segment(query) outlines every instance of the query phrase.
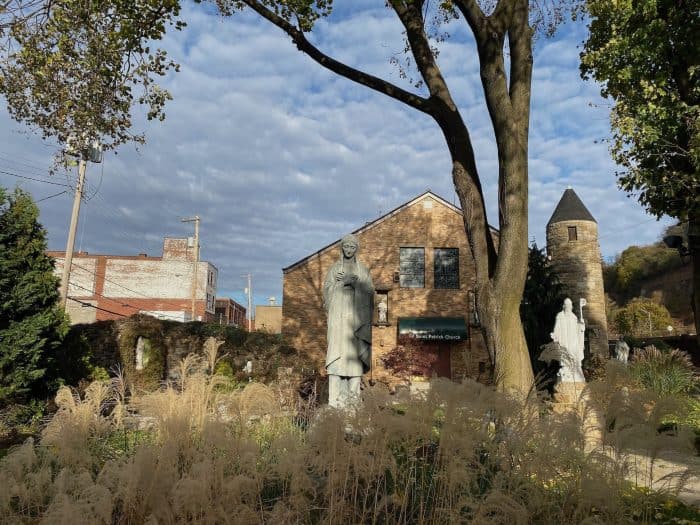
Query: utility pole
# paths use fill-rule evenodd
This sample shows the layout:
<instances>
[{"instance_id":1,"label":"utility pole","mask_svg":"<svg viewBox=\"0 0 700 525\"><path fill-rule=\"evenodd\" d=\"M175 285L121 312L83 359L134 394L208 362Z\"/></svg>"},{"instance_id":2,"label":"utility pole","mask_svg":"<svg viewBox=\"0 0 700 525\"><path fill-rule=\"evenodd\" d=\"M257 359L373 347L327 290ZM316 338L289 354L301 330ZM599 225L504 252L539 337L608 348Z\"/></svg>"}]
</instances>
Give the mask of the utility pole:
<instances>
[{"instance_id":1,"label":"utility pole","mask_svg":"<svg viewBox=\"0 0 700 525\"><path fill-rule=\"evenodd\" d=\"M60 307L64 310L66 310L67 301L74 246L84 185L87 163L88 160L97 163L102 162L102 156L101 147L97 141L88 146L84 146L77 149L70 144L71 138L69 138L69 144L67 144L66 153L70 155L78 155L80 159L79 162L79 175L75 193L67 244L64 261L64 265L62 277L62 286L60 296ZM74 137L71 139L75 141Z\"/></svg>"},{"instance_id":2,"label":"utility pole","mask_svg":"<svg viewBox=\"0 0 700 525\"><path fill-rule=\"evenodd\" d=\"M181 219L181 222L195 222L194 245L194 258L193 273L191 289L191 319L192 321L196 320L195 314L196 304L197 283L199 255L199 229L200 217L196 214L195 216Z\"/></svg>"},{"instance_id":3,"label":"utility pole","mask_svg":"<svg viewBox=\"0 0 700 525\"><path fill-rule=\"evenodd\" d=\"M66 308L69 285L72 262L75 239L80 209L83 190L87 161L82 157L79 162L79 175L78 182L75 193L67 244L64 261L64 265L62 277L62 285L60 297L60 307L65 310Z\"/></svg>"},{"instance_id":4,"label":"utility pole","mask_svg":"<svg viewBox=\"0 0 700 525\"><path fill-rule=\"evenodd\" d=\"M252 326L252 274L249 273L245 275L247 278L247 286L246 290L247 300L247 327L249 332L251 332Z\"/></svg>"}]
</instances>

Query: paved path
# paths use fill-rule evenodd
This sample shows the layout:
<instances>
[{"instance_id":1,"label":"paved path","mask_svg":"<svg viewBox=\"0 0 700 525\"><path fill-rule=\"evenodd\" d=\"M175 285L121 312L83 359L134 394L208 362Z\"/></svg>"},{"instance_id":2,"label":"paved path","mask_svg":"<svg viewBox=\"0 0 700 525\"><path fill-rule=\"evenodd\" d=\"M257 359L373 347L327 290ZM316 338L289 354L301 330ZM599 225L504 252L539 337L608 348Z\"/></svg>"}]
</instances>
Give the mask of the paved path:
<instances>
[{"instance_id":1,"label":"paved path","mask_svg":"<svg viewBox=\"0 0 700 525\"><path fill-rule=\"evenodd\" d=\"M678 493L679 499L686 503L700 508L700 456L668 451L660 453L652 463L647 455L631 455L630 459L636 472L636 479L634 473L630 479L638 485L660 490L668 490L675 494L680 483L683 487Z\"/></svg>"}]
</instances>

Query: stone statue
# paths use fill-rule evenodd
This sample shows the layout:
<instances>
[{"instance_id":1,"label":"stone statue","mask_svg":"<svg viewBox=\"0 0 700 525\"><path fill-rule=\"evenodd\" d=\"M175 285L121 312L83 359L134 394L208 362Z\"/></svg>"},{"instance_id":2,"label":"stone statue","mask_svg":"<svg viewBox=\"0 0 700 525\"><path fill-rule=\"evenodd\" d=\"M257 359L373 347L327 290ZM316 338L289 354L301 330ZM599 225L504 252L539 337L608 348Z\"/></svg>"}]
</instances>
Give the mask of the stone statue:
<instances>
[{"instance_id":1,"label":"stone statue","mask_svg":"<svg viewBox=\"0 0 700 525\"><path fill-rule=\"evenodd\" d=\"M326 276L323 287L324 307L327 314L327 343L326 367L329 378L329 404L334 407L346 408L353 401L359 400L361 378L371 367L371 327L373 308L374 289L369 270L356 259L360 244L354 235L348 235L341 240L341 259L332 265Z\"/></svg>"},{"instance_id":2,"label":"stone statue","mask_svg":"<svg viewBox=\"0 0 700 525\"><path fill-rule=\"evenodd\" d=\"M553 332L550 334L553 341L559 344L561 350L560 369L558 373L558 383L585 382L585 380L581 366L584 355L584 340L585 324L582 318L580 321L572 309L572 299L566 298L563 304L563 310L557 314Z\"/></svg>"},{"instance_id":3,"label":"stone statue","mask_svg":"<svg viewBox=\"0 0 700 525\"><path fill-rule=\"evenodd\" d=\"M628 361L630 349L629 346L624 339L624 336L620 335L615 347L615 356L617 360L627 364Z\"/></svg>"},{"instance_id":4,"label":"stone statue","mask_svg":"<svg viewBox=\"0 0 700 525\"><path fill-rule=\"evenodd\" d=\"M385 296L383 297L379 303L377 307L377 323L387 323L387 312L388 308Z\"/></svg>"}]
</instances>

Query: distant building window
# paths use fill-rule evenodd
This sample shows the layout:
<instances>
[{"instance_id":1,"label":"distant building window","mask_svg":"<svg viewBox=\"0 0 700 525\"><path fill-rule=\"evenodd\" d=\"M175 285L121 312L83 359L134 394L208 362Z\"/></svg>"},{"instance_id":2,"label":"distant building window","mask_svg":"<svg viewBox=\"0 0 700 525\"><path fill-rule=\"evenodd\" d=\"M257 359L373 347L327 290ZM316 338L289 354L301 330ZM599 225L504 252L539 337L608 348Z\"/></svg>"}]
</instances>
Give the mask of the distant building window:
<instances>
[{"instance_id":1,"label":"distant building window","mask_svg":"<svg viewBox=\"0 0 700 525\"><path fill-rule=\"evenodd\" d=\"M405 248L400 248L400 287L411 288L423 288L425 285L425 252L424 248L415 248L417 247Z\"/></svg>"},{"instance_id":2,"label":"distant building window","mask_svg":"<svg viewBox=\"0 0 700 525\"><path fill-rule=\"evenodd\" d=\"M571 241L576 241L577 239L577 228L574 226L569 226L568 229L568 240Z\"/></svg>"},{"instance_id":3,"label":"distant building window","mask_svg":"<svg viewBox=\"0 0 700 525\"><path fill-rule=\"evenodd\" d=\"M434 250L434 288L439 289L459 289L459 250L456 248L439 248Z\"/></svg>"}]
</instances>

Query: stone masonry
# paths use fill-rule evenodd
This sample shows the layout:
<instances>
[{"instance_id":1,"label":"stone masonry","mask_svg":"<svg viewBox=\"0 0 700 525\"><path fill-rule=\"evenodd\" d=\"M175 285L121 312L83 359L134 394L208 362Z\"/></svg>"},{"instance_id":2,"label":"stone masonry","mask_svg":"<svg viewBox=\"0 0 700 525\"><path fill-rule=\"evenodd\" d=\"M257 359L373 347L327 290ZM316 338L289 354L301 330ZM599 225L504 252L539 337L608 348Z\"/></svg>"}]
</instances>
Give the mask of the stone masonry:
<instances>
[{"instance_id":1,"label":"stone masonry","mask_svg":"<svg viewBox=\"0 0 700 525\"><path fill-rule=\"evenodd\" d=\"M587 324L587 335L591 352L608 357L608 337L602 269L602 262L599 244L597 223L572 189L567 189L547 226L547 252L551 259L551 263L564 287L564 293L573 300L575 313L579 315L579 298L586 298L587 304L582 311Z\"/></svg>"}]
</instances>

